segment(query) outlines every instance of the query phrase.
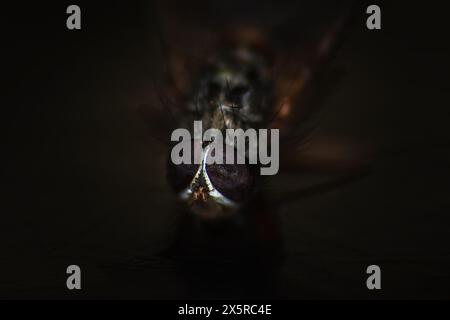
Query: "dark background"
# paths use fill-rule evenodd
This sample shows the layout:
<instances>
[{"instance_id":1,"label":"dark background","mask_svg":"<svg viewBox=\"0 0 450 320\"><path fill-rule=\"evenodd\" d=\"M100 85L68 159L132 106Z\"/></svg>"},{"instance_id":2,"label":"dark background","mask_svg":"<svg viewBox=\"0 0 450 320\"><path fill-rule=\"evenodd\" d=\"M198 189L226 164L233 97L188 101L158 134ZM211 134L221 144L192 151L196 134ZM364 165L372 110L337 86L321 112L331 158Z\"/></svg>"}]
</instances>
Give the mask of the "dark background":
<instances>
[{"instance_id":1,"label":"dark background","mask_svg":"<svg viewBox=\"0 0 450 320\"><path fill-rule=\"evenodd\" d=\"M3 177L4 187L0 227L0 298L235 298L449 298L450 274L449 228L450 147L448 123L449 55L447 16L442 2L374 2L382 8L382 31L368 31L365 26L366 11L361 11L347 34L334 60L345 67L345 75L326 102L327 111L318 134L349 138L377 150L373 172L362 180L335 189L288 203L277 211L282 231L285 260L269 270L229 268L211 262L214 257L197 265L160 255L176 238L180 218L162 168L165 149L150 137L147 124L137 110L138 105L151 103L154 98L148 91L162 58L154 49L155 25L151 2L108 1L101 3L77 3L82 8L82 31L66 30L66 8L70 3L43 3L2 5L2 47L5 79L2 109L4 126ZM76 292L65 289L66 266L77 263L82 269L82 291ZM369 291L366 287L366 266L376 264L382 268L382 291ZM273 15L288 8L288 4L273 4ZM294 185L296 179L278 178L281 185ZM259 5L255 2L244 6L249 10ZM320 5L311 5L320 17Z\"/></svg>"}]
</instances>

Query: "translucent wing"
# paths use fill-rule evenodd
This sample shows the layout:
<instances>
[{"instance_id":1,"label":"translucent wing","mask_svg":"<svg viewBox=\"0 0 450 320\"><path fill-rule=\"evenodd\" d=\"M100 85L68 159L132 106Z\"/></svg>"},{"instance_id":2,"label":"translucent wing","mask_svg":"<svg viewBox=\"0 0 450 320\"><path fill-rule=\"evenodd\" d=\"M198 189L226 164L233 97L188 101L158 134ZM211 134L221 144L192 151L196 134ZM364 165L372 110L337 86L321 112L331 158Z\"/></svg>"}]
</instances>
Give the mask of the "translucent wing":
<instances>
[{"instance_id":1,"label":"translucent wing","mask_svg":"<svg viewBox=\"0 0 450 320\"><path fill-rule=\"evenodd\" d=\"M283 142L287 143L286 147L292 148L292 142L297 145L309 137L313 130L317 127L320 117L324 100L329 94L339 79L342 71L333 63L333 58L345 34L346 26L350 19L353 6L351 1L328 2L327 6L315 10L311 7L299 17L277 29L272 31L272 38L276 38L273 33L282 34L281 40L276 41L279 49L275 58L274 74L276 78L276 99L270 124L271 128L280 128ZM301 19L303 27L299 30L298 19Z\"/></svg>"}]
</instances>

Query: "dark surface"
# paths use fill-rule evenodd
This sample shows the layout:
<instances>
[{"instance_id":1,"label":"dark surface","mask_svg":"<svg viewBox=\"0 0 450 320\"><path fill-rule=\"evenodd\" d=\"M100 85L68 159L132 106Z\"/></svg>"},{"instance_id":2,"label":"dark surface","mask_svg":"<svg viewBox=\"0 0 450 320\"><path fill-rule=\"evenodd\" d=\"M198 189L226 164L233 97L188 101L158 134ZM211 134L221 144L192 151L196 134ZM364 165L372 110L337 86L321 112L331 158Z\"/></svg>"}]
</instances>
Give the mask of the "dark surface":
<instances>
[{"instance_id":1,"label":"dark surface","mask_svg":"<svg viewBox=\"0 0 450 320\"><path fill-rule=\"evenodd\" d=\"M228 234L226 225L221 229L199 228L195 221L188 221L179 228L183 216L165 180L164 163L165 149L150 136L147 124L137 111L137 107L154 99L149 91L160 57L153 52L154 25L150 5L143 2L130 3L114 1L101 4L82 4L82 31L70 32L65 27L65 4L23 6L6 6L3 10L3 46L9 79L2 105L6 141L3 145L4 196L0 229L0 298L210 298L269 297L296 298L449 298L450 274L449 230L450 136L448 131L449 53L446 11L437 4L382 4L383 29L372 33L365 28L364 11L348 33L336 57L337 63L345 66L345 76L326 101L327 111L317 135L325 137L344 137L375 148L377 153L372 174L356 182L286 203L276 213L278 240L268 245L266 254L258 245L238 246L249 234ZM83 291L70 293L65 286L65 269L72 263L82 267ZM205 245L190 237L190 232L211 233L230 241L230 247L198 249ZM374 292L365 288L365 269L372 263L382 267L382 290ZM171 254L171 246L180 234L193 243L191 249ZM277 176L278 185L290 189L297 183L296 176ZM228 260L230 248L237 248L236 257L247 257L238 264Z\"/></svg>"}]
</instances>

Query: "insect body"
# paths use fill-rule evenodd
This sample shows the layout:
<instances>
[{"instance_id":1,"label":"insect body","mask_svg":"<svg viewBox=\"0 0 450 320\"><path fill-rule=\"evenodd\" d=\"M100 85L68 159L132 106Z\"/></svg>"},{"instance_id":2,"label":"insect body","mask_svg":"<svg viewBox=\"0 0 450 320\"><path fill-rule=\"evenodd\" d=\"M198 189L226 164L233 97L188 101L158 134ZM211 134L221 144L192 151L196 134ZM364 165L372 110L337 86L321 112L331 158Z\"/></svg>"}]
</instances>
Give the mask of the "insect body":
<instances>
[{"instance_id":1,"label":"insect body","mask_svg":"<svg viewBox=\"0 0 450 320\"><path fill-rule=\"evenodd\" d=\"M185 126L194 119L202 121L203 129L216 129L224 133L228 129L236 129L263 128L267 126L267 110L271 104L273 88L273 82L268 75L267 64L263 57L256 52L247 47L242 46L228 50L223 54L212 58L201 73L192 93L187 109L189 114L184 117ZM256 179L255 170L246 164L213 163L209 163L208 159L213 151L208 142L196 146L201 150L201 163L197 165L188 164L174 165L169 163L169 179L183 200L187 201L193 212L208 218L228 215L235 212L244 203L249 200L254 192L253 187ZM214 155L224 159L234 146L225 143L223 155Z\"/></svg>"},{"instance_id":2,"label":"insect body","mask_svg":"<svg viewBox=\"0 0 450 320\"><path fill-rule=\"evenodd\" d=\"M183 15L182 10L174 10L169 6L161 16L166 17L166 22L162 28L167 32L160 37L168 40L163 47L168 49L166 54L167 68L165 73L169 81L157 83L162 87L168 87L163 96L173 98L171 114L176 114L173 129L181 127L192 130L194 121L201 121L203 130L216 129L226 137L226 129L279 129L280 139L280 170L298 168L302 159L297 147L307 141L318 122L321 101L333 84L334 76L328 69L329 62L348 16L346 7L337 4L333 14L316 20L307 15L301 4L288 11L300 15L294 19L288 19L277 25L272 25L267 21L256 19L252 23L242 22L238 15L231 15L218 9L209 27L198 27L197 22L205 18L203 9L198 11L200 19L195 19L191 28L181 27L182 23L193 19ZM222 154L217 154L209 140L196 143L195 136L192 145L192 154L200 154L201 161L177 164L169 160L167 166L167 179L180 199L188 205L191 212L204 218L218 218L232 215L253 201L259 192L258 182L262 180L259 174L258 165L235 163L215 163L208 160L226 157L236 146L225 139ZM243 152L246 158L252 146ZM312 161L318 165L327 161Z\"/></svg>"}]
</instances>

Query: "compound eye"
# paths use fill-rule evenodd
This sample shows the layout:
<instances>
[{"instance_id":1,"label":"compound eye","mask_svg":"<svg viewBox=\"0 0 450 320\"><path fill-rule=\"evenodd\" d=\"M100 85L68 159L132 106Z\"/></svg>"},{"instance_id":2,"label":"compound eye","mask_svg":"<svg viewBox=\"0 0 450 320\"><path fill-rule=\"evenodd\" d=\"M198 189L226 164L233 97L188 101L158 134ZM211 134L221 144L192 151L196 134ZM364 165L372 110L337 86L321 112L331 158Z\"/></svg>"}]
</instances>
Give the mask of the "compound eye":
<instances>
[{"instance_id":1,"label":"compound eye","mask_svg":"<svg viewBox=\"0 0 450 320\"><path fill-rule=\"evenodd\" d=\"M206 166L206 170L209 178L214 188L229 199L237 202L241 202L248 198L253 188L254 180L253 174L248 166L244 164L218 164L214 163Z\"/></svg>"}]
</instances>

